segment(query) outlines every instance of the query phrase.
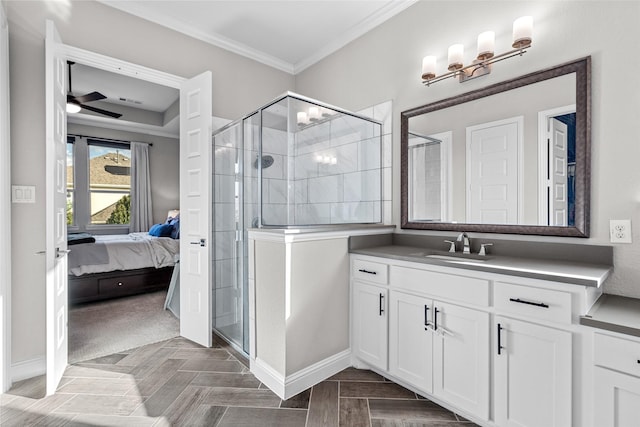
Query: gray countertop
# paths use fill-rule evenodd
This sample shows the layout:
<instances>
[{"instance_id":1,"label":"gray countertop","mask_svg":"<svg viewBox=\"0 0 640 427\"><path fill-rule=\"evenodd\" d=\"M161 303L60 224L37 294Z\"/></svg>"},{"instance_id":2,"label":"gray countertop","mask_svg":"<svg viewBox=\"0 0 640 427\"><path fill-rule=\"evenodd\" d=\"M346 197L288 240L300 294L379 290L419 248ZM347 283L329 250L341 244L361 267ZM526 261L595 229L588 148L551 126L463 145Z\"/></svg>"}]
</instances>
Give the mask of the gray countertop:
<instances>
[{"instance_id":1,"label":"gray countertop","mask_svg":"<svg viewBox=\"0 0 640 427\"><path fill-rule=\"evenodd\" d=\"M639 337L640 337L640 299L607 294L602 294L591 309L588 314L580 317L580 324L597 328Z\"/></svg>"},{"instance_id":2,"label":"gray countertop","mask_svg":"<svg viewBox=\"0 0 640 427\"><path fill-rule=\"evenodd\" d=\"M552 259L546 259L515 257L500 255L489 255L482 257L475 255L467 256L412 246L391 245L352 249L350 253L435 265L453 267L462 269L495 273L587 286L600 287L612 271L612 266L602 264L585 263ZM454 260L432 258L428 255L447 256L455 256Z\"/></svg>"}]
</instances>

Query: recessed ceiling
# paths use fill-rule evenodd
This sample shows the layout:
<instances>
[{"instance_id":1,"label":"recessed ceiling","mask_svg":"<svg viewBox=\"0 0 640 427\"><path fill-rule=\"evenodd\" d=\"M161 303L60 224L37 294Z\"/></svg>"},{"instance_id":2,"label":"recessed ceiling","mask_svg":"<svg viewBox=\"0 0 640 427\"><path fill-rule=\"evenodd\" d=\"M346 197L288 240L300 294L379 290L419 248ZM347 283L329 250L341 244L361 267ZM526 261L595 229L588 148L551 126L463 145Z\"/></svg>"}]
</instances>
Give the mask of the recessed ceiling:
<instances>
[{"instance_id":1,"label":"recessed ceiling","mask_svg":"<svg viewBox=\"0 0 640 427\"><path fill-rule=\"evenodd\" d=\"M295 74L314 64L413 4L416 0L338 0L273 1L269 0L255 1L218 1L98 0L104 4L258 61L278 69Z\"/></svg>"}]
</instances>

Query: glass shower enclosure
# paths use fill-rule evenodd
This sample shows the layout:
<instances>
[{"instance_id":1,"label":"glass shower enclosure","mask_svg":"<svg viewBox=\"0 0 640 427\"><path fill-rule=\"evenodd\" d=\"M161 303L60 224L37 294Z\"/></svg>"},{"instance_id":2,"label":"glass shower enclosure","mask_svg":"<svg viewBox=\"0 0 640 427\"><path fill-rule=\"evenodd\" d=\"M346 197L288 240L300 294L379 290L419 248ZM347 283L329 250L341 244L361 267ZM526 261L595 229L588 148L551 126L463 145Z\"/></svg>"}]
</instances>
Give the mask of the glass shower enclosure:
<instances>
[{"instance_id":1,"label":"glass shower enclosure","mask_svg":"<svg viewBox=\"0 0 640 427\"><path fill-rule=\"evenodd\" d=\"M239 350L249 353L247 264L248 260L248 228L298 228L314 226L334 226L340 224L382 223L382 126L380 122L292 93L287 93L272 102L216 131L213 136L214 151L213 200L214 223L213 230L215 243L213 292L214 298L213 330Z\"/></svg>"}]
</instances>

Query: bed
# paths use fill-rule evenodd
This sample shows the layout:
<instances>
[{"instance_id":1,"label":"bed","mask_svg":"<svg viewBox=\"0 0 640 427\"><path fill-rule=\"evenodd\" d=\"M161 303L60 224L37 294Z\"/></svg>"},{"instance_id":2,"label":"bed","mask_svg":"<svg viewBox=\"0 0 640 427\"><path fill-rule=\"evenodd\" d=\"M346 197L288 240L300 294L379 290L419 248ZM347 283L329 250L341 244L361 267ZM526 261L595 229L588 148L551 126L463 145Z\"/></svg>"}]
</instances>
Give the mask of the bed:
<instances>
[{"instance_id":1,"label":"bed","mask_svg":"<svg viewBox=\"0 0 640 427\"><path fill-rule=\"evenodd\" d=\"M68 259L69 281L69 304L84 303L164 289L168 288L175 263L179 253L179 240L171 237L154 237L145 232L124 235L76 236L69 238L70 251Z\"/></svg>"}]
</instances>

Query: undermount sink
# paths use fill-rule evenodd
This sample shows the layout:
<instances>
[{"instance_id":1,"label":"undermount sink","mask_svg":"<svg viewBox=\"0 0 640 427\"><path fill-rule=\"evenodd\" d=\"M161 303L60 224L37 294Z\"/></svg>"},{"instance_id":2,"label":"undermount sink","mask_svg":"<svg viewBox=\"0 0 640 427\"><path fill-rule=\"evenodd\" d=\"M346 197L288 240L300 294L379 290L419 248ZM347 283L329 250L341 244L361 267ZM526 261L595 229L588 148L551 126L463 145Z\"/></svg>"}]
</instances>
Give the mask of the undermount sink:
<instances>
[{"instance_id":1,"label":"undermount sink","mask_svg":"<svg viewBox=\"0 0 640 427\"><path fill-rule=\"evenodd\" d=\"M486 262L486 259L472 258L470 256L460 255L461 256L449 255L431 254L424 257L438 259L452 262L465 263L469 262L470 263L481 263Z\"/></svg>"}]
</instances>

